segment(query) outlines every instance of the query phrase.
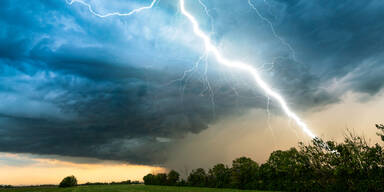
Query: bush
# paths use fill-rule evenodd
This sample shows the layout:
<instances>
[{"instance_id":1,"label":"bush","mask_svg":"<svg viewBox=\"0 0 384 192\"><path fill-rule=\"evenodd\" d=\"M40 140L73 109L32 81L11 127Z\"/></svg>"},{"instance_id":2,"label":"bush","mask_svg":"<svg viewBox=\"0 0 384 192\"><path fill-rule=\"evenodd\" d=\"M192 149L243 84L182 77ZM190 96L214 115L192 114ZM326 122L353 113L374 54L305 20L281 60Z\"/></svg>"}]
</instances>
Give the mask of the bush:
<instances>
[{"instance_id":1,"label":"bush","mask_svg":"<svg viewBox=\"0 0 384 192\"><path fill-rule=\"evenodd\" d=\"M66 177L60 182L59 187L72 187L77 185L77 180L75 176L70 176Z\"/></svg>"}]
</instances>

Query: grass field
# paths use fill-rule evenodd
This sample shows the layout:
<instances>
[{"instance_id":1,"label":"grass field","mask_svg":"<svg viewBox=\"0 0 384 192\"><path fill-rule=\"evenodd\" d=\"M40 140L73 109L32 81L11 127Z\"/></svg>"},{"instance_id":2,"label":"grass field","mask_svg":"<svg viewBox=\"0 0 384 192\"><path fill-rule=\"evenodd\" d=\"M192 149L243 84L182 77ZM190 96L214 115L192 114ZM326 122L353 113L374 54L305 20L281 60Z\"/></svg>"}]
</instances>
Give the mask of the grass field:
<instances>
[{"instance_id":1,"label":"grass field","mask_svg":"<svg viewBox=\"0 0 384 192\"><path fill-rule=\"evenodd\" d=\"M195 187L180 187L160 186L156 186L134 185L93 185L91 186L82 186L70 188L54 188L56 187L45 188L41 187L27 188L0 189L0 192L257 192L252 190L247 190L225 189L199 188ZM261 191L256 191L259 192Z\"/></svg>"}]
</instances>

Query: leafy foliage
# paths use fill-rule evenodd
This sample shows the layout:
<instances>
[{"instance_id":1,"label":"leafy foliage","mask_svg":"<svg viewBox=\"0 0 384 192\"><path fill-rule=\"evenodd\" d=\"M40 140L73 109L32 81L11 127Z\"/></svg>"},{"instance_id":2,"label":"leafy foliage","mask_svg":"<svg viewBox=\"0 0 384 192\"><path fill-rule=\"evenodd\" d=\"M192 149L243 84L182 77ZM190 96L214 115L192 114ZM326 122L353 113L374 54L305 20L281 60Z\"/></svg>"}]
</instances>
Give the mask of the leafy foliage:
<instances>
[{"instance_id":1,"label":"leafy foliage","mask_svg":"<svg viewBox=\"0 0 384 192\"><path fill-rule=\"evenodd\" d=\"M155 175L151 174L147 174L147 175L143 177L144 184L147 185L154 185L158 182L155 181Z\"/></svg>"},{"instance_id":2,"label":"leafy foliage","mask_svg":"<svg viewBox=\"0 0 384 192\"><path fill-rule=\"evenodd\" d=\"M66 177L60 182L59 187L72 187L77 185L77 180L75 176L70 176Z\"/></svg>"},{"instance_id":3,"label":"leafy foliage","mask_svg":"<svg viewBox=\"0 0 384 192\"><path fill-rule=\"evenodd\" d=\"M348 131L342 144L334 141L324 141L318 138L312 140L310 144L299 143L299 147L283 151L279 150L272 152L268 160L260 166L250 158L242 157L235 159L232 163L232 167L230 168L223 164L217 164L206 173L204 169L200 168L194 170L189 174L187 182L181 181L177 185L184 185L204 187L223 188L254 189L288 191L384 191L384 154L383 147L377 143L371 146L366 142L364 138L357 136ZM384 141L384 125L380 124L375 126L380 132L376 134ZM144 181L154 178L156 180L157 176L150 174L144 177Z\"/></svg>"},{"instance_id":4,"label":"leafy foliage","mask_svg":"<svg viewBox=\"0 0 384 192\"><path fill-rule=\"evenodd\" d=\"M153 174L147 174L147 175L143 177L144 183L146 185L168 185L172 186L175 185L179 185L179 180L180 174L177 172L173 170L171 170L168 174L160 173L155 175Z\"/></svg>"},{"instance_id":5,"label":"leafy foliage","mask_svg":"<svg viewBox=\"0 0 384 192\"><path fill-rule=\"evenodd\" d=\"M172 185L177 185L177 183L179 180L180 174L177 172L173 170L172 170L168 173L167 177L167 181L168 185L174 186Z\"/></svg>"},{"instance_id":6,"label":"leafy foliage","mask_svg":"<svg viewBox=\"0 0 384 192\"><path fill-rule=\"evenodd\" d=\"M255 182L258 176L258 164L251 159L246 157L242 157L234 160L232 164L231 175L231 183L235 188L244 189L250 189L254 188L256 183Z\"/></svg>"},{"instance_id":7,"label":"leafy foliage","mask_svg":"<svg viewBox=\"0 0 384 192\"><path fill-rule=\"evenodd\" d=\"M193 186L202 187L207 186L207 183L208 179L205 170L203 168L200 168L193 170L188 177L188 181L189 185Z\"/></svg>"},{"instance_id":8,"label":"leafy foliage","mask_svg":"<svg viewBox=\"0 0 384 192\"><path fill-rule=\"evenodd\" d=\"M223 164L218 164L208 171L208 186L210 187L221 188L230 187L231 175L231 169L227 166Z\"/></svg>"}]
</instances>

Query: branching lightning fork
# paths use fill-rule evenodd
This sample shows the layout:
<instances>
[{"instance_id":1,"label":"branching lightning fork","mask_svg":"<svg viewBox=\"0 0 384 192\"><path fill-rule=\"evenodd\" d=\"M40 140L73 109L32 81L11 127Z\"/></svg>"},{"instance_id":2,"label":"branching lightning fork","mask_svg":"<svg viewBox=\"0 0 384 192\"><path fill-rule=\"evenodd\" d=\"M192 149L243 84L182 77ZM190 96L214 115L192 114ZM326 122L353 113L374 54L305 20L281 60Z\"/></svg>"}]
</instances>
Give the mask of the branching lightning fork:
<instances>
[{"instance_id":1,"label":"branching lightning fork","mask_svg":"<svg viewBox=\"0 0 384 192\"><path fill-rule=\"evenodd\" d=\"M274 37L277 39L290 50L292 58L295 61L297 61L296 56L295 50L293 48L288 42L277 34L275 29L272 23L272 22L262 15L255 5L252 1L253 0L248 0L248 3L251 8L255 11L259 18L260 18L268 24Z\"/></svg>"},{"instance_id":2,"label":"branching lightning fork","mask_svg":"<svg viewBox=\"0 0 384 192\"><path fill-rule=\"evenodd\" d=\"M222 56L217 48L212 43L210 38L200 29L197 21L185 8L185 0L180 0L180 5L181 13L186 16L193 26L193 30L196 35L202 39L205 45L207 51L211 52L219 63L224 65L228 67L239 69L246 71L251 74L258 85L270 96L279 102L280 105L287 116L291 118L296 122L298 126L300 126L305 133L312 138L316 138L316 136L312 133L304 122L292 111L291 111L283 97L276 92L272 90L268 84L262 80L256 69L249 65L245 63L237 61L231 61L227 59Z\"/></svg>"},{"instance_id":3,"label":"branching lightning fork","mask_svg":"<svg viewBox=\"0 0 384 192\"><path fill-rule=\"evenodd\" d=\"M213 54L213 55L219 63L225 66L245 71L251 75L259 87L269 96L277 101L280 105L282 109L286 114L289 118L293 119L298 126L310 137L313 139L317 138L307 126L288 106L286 102L283 97L272 89L260 76L258 72L255 68L250 65L243 62L229 60L221 55L218 49L212 42L209 36L200 29L198 21L186 10L185 5L185 0L179 0L181 13L189 20L192 25L194 34L201 39L204 43L206 51ZM88 7L89 11L94 15L102 18L112 16L128 16L139 12L143 10L152 8L157 1L158 0L153 0L149 6L142 7L131 11L127 13L122 13L116 12L104 14L100 14L95 12L92 8L90 4L86 3L82 0L72 0L66 2L72 5L75 1Z\"/></svg>"},{"instance_id":4,"label":"branching lightning fork","mask_svg":"<svg viewBox=\"0 0 384 192\"><path fill-rule=\"evenodd\" d=\"M110 13L102 14L95 12L90 4L85 2L86 1L80 0L66 0L69 5L71 5L76 2L81 4L87 7L88 7L88 9L92 14L101 18L103 18L113 16L129 16L147 9L151 9L156 3L159 0L153 0L152 3L148 6L141 7L133 10L127 13L114 12Z\"/></svg>"}]
</instances>

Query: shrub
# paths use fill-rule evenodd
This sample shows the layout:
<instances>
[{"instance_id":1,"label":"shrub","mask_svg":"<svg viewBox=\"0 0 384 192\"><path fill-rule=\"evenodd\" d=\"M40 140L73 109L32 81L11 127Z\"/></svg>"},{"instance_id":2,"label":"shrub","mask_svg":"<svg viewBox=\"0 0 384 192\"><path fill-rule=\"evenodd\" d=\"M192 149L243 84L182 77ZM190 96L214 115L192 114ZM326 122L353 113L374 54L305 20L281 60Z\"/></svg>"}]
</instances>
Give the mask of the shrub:
<instances>
[{"instance_id":1,"label":"shrub","mask_svg":"<svg viewBox=\"0 0 384 192\"><path fill-rule=\"evenodd\" d=\"M66 177L60 182L59 187L72 187L77 185L77 180L75 176L70 176Z\"/></svg>"}]
</instances>

